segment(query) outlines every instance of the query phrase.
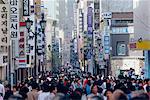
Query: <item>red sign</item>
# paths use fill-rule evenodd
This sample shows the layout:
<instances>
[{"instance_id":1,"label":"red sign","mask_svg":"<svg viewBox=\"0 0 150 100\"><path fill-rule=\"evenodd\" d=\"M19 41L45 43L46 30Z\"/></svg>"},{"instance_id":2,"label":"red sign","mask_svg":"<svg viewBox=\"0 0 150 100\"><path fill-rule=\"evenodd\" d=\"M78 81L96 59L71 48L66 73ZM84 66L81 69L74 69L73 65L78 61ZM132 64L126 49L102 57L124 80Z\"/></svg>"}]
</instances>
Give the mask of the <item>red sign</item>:
<instances>
[{"instance_id":1,"label":"red sign","mask_svg":"<svg viewBox=\"0 0 150 100\"><path fill-rule=\"evenodd\" d=\"M130 49L136 49L136 43L130 43Z\"/></svg>"},{"instance_id":2,"label":"red sign","mask_svg":"<svg viewBox=\"0 0 150 100\"><path fill-rule=\"evenodd\" d=\"M20 32L19 47L19 56L20 58L24 58L25 56L25 37L24 32Z\"/></svg>"}]
</instances>

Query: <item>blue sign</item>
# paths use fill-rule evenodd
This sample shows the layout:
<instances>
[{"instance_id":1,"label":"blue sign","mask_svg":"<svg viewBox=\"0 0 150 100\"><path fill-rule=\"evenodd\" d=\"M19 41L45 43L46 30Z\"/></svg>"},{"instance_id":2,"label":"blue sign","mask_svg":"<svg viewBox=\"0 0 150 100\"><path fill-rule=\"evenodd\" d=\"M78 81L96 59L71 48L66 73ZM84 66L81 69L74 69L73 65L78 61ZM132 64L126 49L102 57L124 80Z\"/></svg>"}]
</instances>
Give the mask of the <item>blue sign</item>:
<instances>
[{"instance_id":1,"label":"blue sign","mask_svg":"<svg viewBox=\"0 0 150 100\"><path fill-rule=\"evenodd\" d=\"M105 54L109 54L110 50L110 39L109 38L111 37L107 36L104 36L104 52Z\"/></svg>"},{"instance_id":2,"label":"blue sign","mask_svg":"<svg viewBox=\"0 0 150 100\"><path fill-rule=\"evenodd\" d=\"M88 28L87 26L88 30L87 28L88 31L88 34L93 34L93 8L92 7L88 7L87 18L87 24Z\"/></svg>"}]
</instances>

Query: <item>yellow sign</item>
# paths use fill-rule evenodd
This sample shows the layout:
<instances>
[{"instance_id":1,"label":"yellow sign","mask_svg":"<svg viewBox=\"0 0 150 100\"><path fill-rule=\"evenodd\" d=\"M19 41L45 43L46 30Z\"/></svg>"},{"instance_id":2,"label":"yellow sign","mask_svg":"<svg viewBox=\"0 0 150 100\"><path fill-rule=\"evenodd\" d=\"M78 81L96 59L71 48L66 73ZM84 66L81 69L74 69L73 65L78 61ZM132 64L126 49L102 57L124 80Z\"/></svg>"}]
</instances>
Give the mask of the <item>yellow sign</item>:
<instances>
[{"instance_id":1,"label":"yellow sign","mask_svg":"<svg viewBox=\"0 0 150 100\"><path fill-rule=\"evenodd\" d=\"M130 49L141 50L150 50L150 41L143 40L145 41L139 41L135 43L130 43Z\"/></svg>"},{"instance_id":2,"label":"yellow sign","mask_svg":"<svg viewBox=\"0 0 150 100\"><path fill-rule=\"evenodd\" d=\"M141 41L136 43L136 48L142 50L150 50L150 41Z\"/></svg>"}]
</instances>

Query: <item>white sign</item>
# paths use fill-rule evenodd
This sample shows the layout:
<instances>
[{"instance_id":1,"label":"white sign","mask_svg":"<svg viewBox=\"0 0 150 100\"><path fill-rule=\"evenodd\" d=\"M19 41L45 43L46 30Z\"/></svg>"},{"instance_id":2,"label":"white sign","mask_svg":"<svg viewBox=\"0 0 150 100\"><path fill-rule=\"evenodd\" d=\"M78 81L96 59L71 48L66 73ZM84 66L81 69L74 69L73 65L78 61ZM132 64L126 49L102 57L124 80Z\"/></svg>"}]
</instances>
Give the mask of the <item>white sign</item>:
<instances>
[{"instance_id":1,"label":"white sign","mask_svg":"<svg viewBox=\"0 0 150 100\"><path fill-rule=\"evenodd\" d=\"M17 39L18 38L19 30L19 0L10 0L10 30L11 38L13 39Z\"/></svg>"},{"instance_id":2,"label":"white sign","mask_svg":"<svg viewBox=\"0 0 150 100\"><path fill-rule=\"evenodd\" d=\"M18 44L19 50L19 61L18 59L19 64L19 68L26 68L27 67L26 64L27 66L26 62L27 64L26 55L26 35L25 26L20 26L20 31L18 35L19 37L19 42L18 40L19 46Z\"/></svg>"},{"instance_id":3,"label":"white sign","mask_svg":"<svg viewBox=\"0 0 150 100\"><path fill-rule=\"evenodd\" d=\"M8 19L9 15L9 8L8 10L9 6L8 4L0 4L0 66L3 66L7 64L8 62L8 53L9 39L9 17Z\"/></svg>"},{"instance_id":4,"label":"white sign","mask_svg":"<svg viewBox=\"0 0 150 100\"><path fill-rule=\"evenodd\" d=\"M102 18L105 19L111 19L112 17L112 12L105 12L103 13L102 14Z\"/></svg>"}]
</instances>

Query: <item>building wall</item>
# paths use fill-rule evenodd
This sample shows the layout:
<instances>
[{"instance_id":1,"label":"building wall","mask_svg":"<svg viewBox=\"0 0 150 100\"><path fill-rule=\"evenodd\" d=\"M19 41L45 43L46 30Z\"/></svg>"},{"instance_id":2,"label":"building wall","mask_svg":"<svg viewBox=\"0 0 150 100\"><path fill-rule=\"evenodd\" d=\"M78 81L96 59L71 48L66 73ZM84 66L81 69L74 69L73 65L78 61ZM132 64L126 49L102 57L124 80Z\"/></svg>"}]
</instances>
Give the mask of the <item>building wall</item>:
<instances>
[{"instance_id":1,"label":"building wall","mask_svg":"<svg viewBox=\"0 0 150 100\"><path fill-rule=\"evenodd\" d=\"M142 38L142 40L150 40L150 9L149 4L150 6L150 1L148 0L134 0L134 24L135 30L133 31L137 34L134 35L135 42L136 41L140 38Z\"/></svg>"},{"instance_id":2,"label":"building wall","mask_svg":"<svg viewBox=\"0 0 150 100\"><path fill-rule=\"evenodd\" d=\"M131 68L135 69L135 73L139 75L140 75L140 67L142 67L144 66L144 62L143 59L144 59L143 55L143 51L132 50L129 48L129 44L131 40L132 37L133 39L134 30L134 26L135 24L133 22L133 13L131 12L114 12L112 13L111 30L111 48L112 46L111 55L111 65L112 75L117 76L120 72L118 71L123 70L129 70ZM125 50L124 47L118 46L116 45L120 42L121 44L125 44ZM124 54L119 54L118 51L120 51L122 53L126 53ZM125 51L123 52L121 51Z\"/></svg>"},{"instance_id":3,"label":"building wall","mask_svg":"<svg viewBox=\"0 0 150 100\"><path fill-rule=\"evenodd\" d=\"M100 0L101 2L102 7L100 8L102 8L102 12L109 12L107 11L114 12L129 12L133 11L133 1L131 0Z\"/></svg>"},{"instance_id":4,"label":"building wall","mask_svg":"<svg viewBox=\"0 0 150 100\"><path fill-rule=\"evenodd\" d=\"M129 70L130 68L135 69L135 74L140 75L140 67L143 67L144 65L143 60L135 59L134 57L132 58L133 57L129 58L130 57L124 58L118 58L120 57L112 59L111 63L112 67L111 69L112 71L112 75L116 77L118 76L120 72L118 71L123 70Z\"/></svg>"}]
</instances>

